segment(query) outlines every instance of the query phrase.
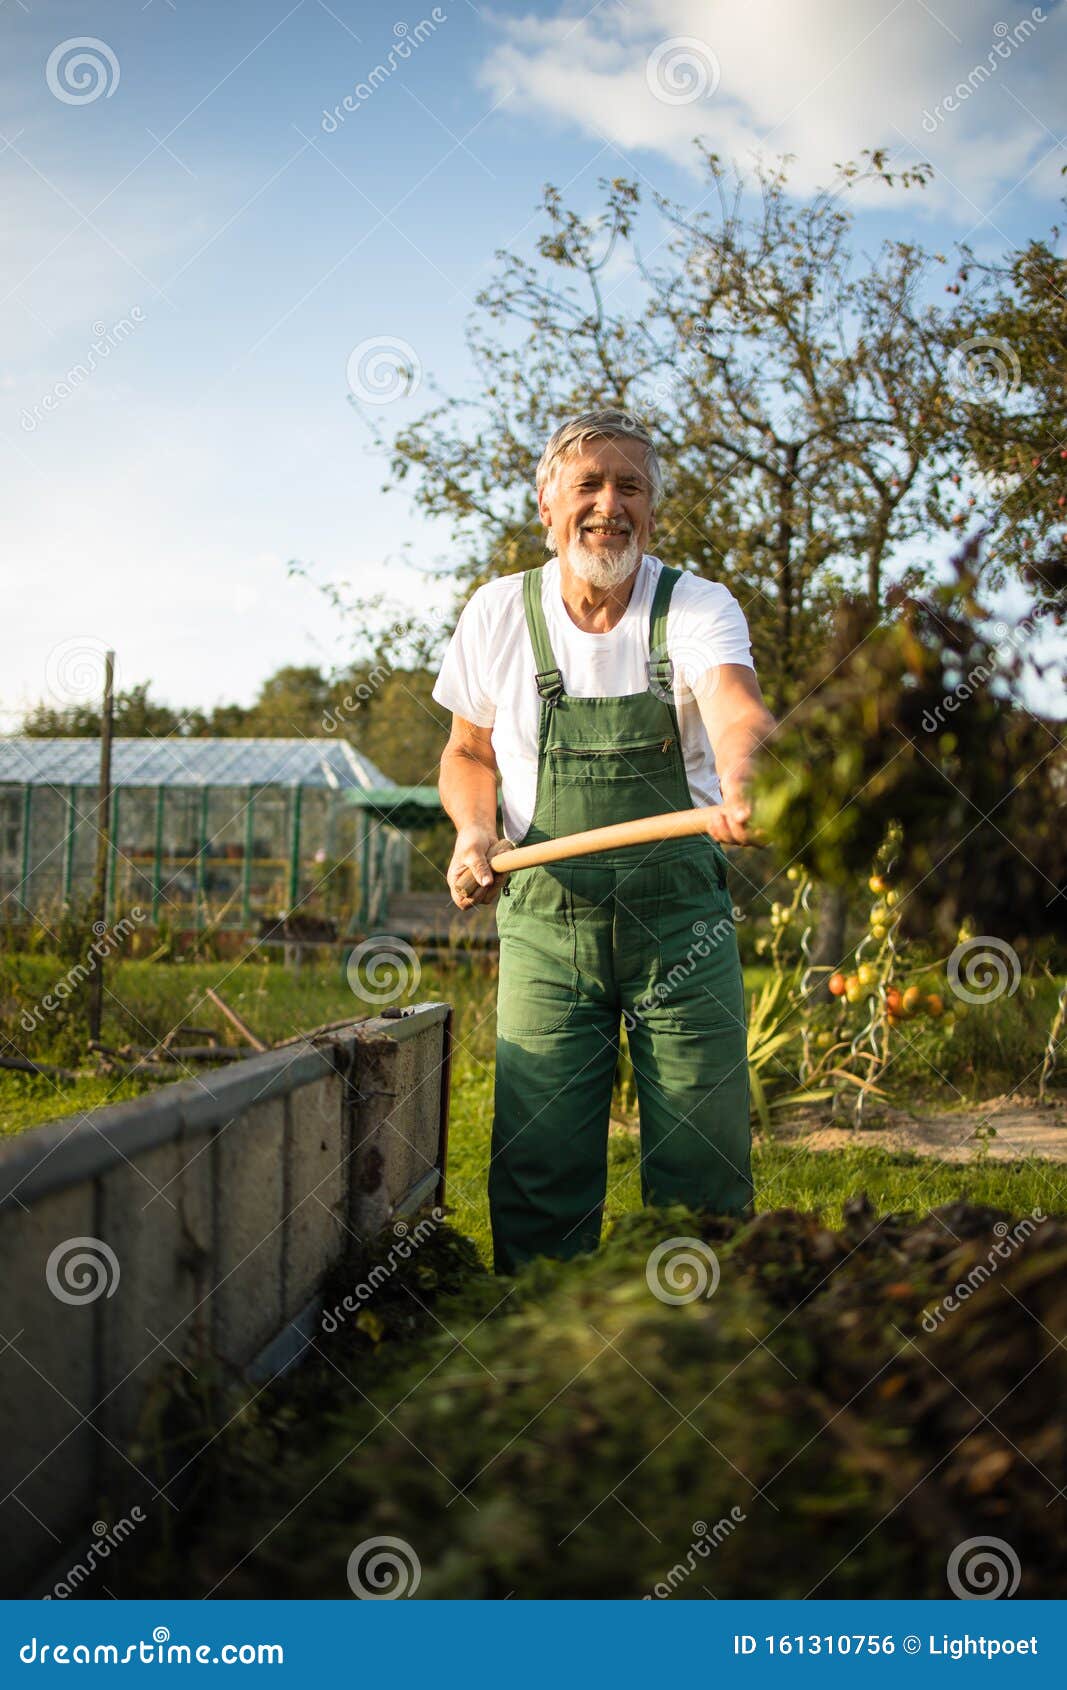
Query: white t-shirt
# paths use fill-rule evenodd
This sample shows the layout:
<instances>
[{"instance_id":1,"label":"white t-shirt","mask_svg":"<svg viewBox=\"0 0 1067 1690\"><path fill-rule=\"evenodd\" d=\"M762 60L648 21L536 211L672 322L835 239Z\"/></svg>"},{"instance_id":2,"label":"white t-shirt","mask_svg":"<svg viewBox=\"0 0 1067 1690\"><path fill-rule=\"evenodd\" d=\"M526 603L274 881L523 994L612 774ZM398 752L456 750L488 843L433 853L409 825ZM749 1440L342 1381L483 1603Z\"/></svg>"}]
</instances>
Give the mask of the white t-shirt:
<instances>
[{"instance_id":1,"label":"white t-shirt","mask_svg":"<svg viewBox=\"0 0 1067 1690\"><path fill-rule=\"evenodd\" d=\"M495 579L477 590L462 611L433 690L434 699L454 714L492 731L492 742L502 782L503 822L506 836L518 842L529 828L535 806L540 701L535 681L536 663L525 620L521 573ZM690 683L713 666L726 663L753 666L746 618L732 593L721 584L687 573L678 580L671 599L667 624L667 652L674 665L674 692L687 778L695 805L719 803L721 795L711 748ZM663 566L656 557L644 555L627 608L616 626L607 633L584 632L573 623L562 600L558 559L549 559L543 571L542 598L552 650L567 693L577 697L606 697L641 692L648 688L649 620L654 587Z\"/></svg>"}]
</instances>

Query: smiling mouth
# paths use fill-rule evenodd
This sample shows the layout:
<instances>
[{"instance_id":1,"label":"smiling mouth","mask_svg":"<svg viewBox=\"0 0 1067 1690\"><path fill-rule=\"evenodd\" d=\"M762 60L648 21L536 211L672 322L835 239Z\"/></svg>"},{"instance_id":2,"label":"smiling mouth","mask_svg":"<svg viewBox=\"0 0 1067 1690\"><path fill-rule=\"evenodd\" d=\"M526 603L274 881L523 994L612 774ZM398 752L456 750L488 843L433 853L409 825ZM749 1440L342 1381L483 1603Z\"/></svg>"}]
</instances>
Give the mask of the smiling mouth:
<instances>
[{"instance_id":1,"label":"smiling mouth","mask_svg":"<svg viewBox=\"0 0 1067 1690\"><path fill-rule=\"evenodd\" d=\"M631 531L629 527L612 527L600 525L582 525L582 532L612 537L629 537Z\"/></svg>"}]
</instances>

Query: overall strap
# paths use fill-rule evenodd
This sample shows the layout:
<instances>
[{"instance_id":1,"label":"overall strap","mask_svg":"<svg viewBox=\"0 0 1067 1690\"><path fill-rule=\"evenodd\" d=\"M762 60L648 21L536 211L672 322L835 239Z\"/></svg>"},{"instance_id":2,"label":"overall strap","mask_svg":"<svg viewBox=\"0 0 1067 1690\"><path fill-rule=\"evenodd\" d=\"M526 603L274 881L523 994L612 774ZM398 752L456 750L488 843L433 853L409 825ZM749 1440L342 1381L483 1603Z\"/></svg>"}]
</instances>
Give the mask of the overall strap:
<instances>
[{"instance_id":1,"label":"overall strap","mask_svg":"<svg viewBox=\"0 0 1067 1690\"><path fill-rule=\"evenodd\" d=\"M525 572L523 578L523 598L526 621L534 652L537 688L541 699L550 704L555 704L564 693L562 673L556 664L550 641L542 603L543 566Z\"/></svg>"},{"instance_id":2,"label":"overall strap","mask_svg":"<svg viewBox=\"0 0 1067 1690\"><path fill-rule=\"evenodd\" d=\"M669 607L672 594L682 572L663 565L660 570L651 606L649 632L649 685L662 695L671 695L674 683L674 667L668 655L667 628Z\"/></svg>"}]
</instances>

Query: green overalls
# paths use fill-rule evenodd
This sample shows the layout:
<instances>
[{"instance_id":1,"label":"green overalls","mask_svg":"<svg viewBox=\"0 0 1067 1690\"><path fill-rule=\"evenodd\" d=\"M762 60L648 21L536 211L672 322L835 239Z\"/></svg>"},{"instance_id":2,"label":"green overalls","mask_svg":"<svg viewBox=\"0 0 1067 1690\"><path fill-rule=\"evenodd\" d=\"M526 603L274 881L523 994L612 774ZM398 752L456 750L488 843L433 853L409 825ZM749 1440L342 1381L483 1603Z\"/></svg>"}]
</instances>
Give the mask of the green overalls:
<instances>
[{"instance_id":1,"label":"green overalls","mask_svg":"<svg viewBox=\"0 0 1067 1690\"><path fill-rule=\"evenodd\" d=\"M722 1214L743 1215L751 1200L749 1105L743 987L723 850L704 835L577 858L512 874L497 905L500 954L494 1117L489 1185L495 1269L506 1274L536 1255L566 1258L598 1247L606 1186L607 1132L621 1018L625 1020L639 1098L642 1200L647 1204L683 1203ZM649 660L649 691L616 697L572 698L552 654L541 598L542 569L534 569L523 580L525 615L535 655L540 706L536 804L523 844L692 806L673 697L671 662ZM679 571L661 569L650 616L649 653L667 653L667 610Z\"/></svg>"}]
</instances>

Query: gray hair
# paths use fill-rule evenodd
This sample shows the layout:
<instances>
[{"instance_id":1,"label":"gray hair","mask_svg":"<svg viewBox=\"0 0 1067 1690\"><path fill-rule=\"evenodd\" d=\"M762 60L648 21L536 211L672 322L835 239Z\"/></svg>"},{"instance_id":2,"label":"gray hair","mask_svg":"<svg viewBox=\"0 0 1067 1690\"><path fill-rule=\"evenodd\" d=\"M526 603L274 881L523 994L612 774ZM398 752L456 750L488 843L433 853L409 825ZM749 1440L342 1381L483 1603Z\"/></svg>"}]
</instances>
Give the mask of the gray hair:
<instances>
[{"instance_id":1,"label":"gray hair","mask_svg":"<svg viewBox=\"0 0 1067 1690\"><path fill-rule=\"evenodd\" d=\"M637 440L645 449L646 469L650 480L652 509L656 508L662 497L664 489L663 475L652 437L642 423L632 415L620 409L603 409L584 413L565 422L553 432L544 449L536 470L536 486L539 491L553 480L561 462L591 439L608 438L623 438Z\"/></svg>"}]
</instances>

